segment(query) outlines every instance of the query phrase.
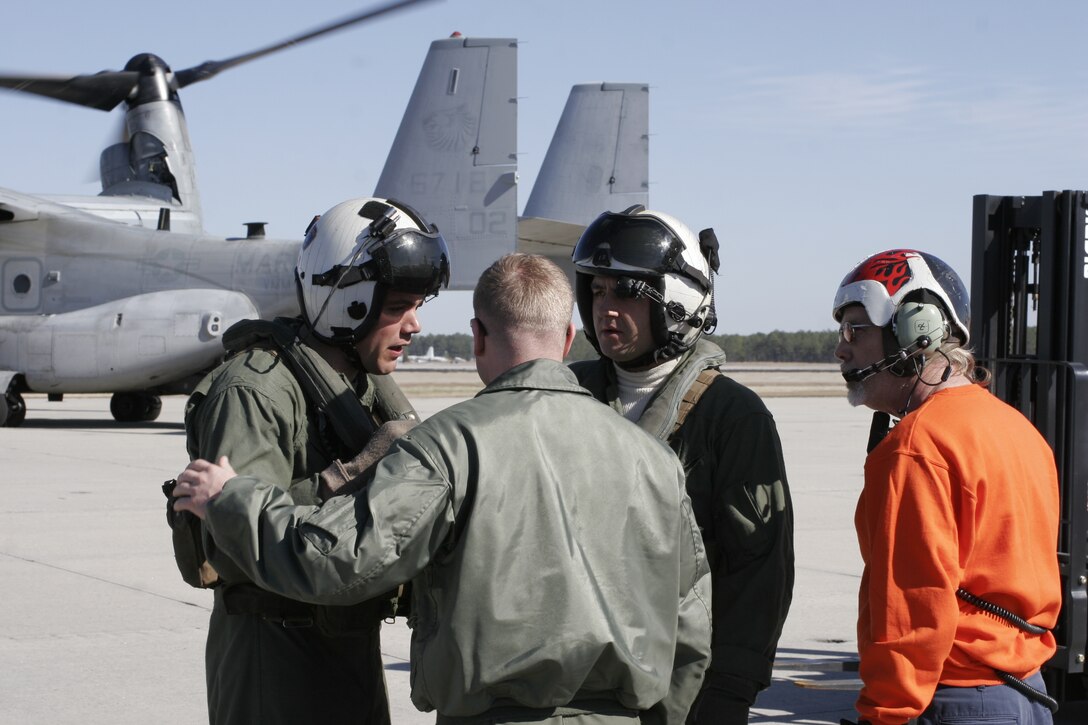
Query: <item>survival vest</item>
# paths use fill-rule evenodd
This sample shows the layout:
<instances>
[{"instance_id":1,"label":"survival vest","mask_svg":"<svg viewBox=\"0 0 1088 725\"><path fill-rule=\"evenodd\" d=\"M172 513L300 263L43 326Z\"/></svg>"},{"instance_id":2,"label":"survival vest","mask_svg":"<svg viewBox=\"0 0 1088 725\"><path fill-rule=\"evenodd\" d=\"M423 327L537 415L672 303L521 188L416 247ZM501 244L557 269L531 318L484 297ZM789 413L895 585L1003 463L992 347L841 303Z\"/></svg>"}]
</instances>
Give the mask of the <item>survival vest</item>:
<instances>
[{"instance_id":1,"label":"survival vest","mask_svg":"<svg viewBox=\"0 0 1088 725\"><path fill-rule=\"evenodd\" d=\"M676 420L669 434L670 441L683 424L691 410L696 406L699 400L716 378L723 374L716 368L708 368L701 371L684 395L680 403Z\"/></svg>"},{"instance_id":2,"label":"survival vest","mask_svg":"<svg viewBox=\"0 0 1088 725\"><path fill-rule=\"evenodd\" d=\"M262 348L276 351L300 386L324 442L334 456L346 460L361 451L380 423L397 419L418 420L418 416L405 395L389 376L368 375L368 384L374 391L373 411L366 408L342 377L325 375L315 362L313 352L299 341L297 335L298 325L291 321L243 320L233 325L224 333L223 341L228 357L253 348ZM221 581L205 555L199 519L186 512L174 512L171 499L167 501L167 518L172 530L172 539L176 563L185 582L196 588L212 588Z\"/></svg>"}]
</instances>

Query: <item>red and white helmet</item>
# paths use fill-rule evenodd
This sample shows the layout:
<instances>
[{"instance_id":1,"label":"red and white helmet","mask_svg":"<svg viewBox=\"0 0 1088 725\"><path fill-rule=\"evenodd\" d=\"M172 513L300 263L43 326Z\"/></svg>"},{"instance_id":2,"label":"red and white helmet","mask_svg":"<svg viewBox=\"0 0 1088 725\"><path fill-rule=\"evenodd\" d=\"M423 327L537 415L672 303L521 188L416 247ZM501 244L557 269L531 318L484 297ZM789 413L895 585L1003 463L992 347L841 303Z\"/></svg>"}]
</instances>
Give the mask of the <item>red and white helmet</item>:
<instances>
[{"instance_id":1,"label":"red and white helmet","mask_svg":"<svg viewBox=\"0 0 1088 725\"><path fill-rule=\"evenodd\" d=\"M342 202L315 219L307 230L296 267L296 280L302 314L311 330L321 339L334 344L353 344L364 337L377 321L387 292L392 290L419 294L425 298L437 295L440 288L448 285L450 265L448 248L440 233L409 206L392 200L365 197Z\"/></svg>"},{"instance_id":2,"label":"red and white helmet","mask_svg":"<svg viewBox=\"0 0 1088 725\"><path fill-rule=\"evenodd\" d=\"M928 295L940 302L952 333L966 347L970 337L970 303L966 287L954 270L942 260L928 253L907 249L894 249L872 255L861 262L843 279L834 297L833 314L836 321L841 320L843 308L851 304L862 304L872 323L882 327L894 324L896 314L905 301L927 301Z\"/></svg>"}]
</instances>

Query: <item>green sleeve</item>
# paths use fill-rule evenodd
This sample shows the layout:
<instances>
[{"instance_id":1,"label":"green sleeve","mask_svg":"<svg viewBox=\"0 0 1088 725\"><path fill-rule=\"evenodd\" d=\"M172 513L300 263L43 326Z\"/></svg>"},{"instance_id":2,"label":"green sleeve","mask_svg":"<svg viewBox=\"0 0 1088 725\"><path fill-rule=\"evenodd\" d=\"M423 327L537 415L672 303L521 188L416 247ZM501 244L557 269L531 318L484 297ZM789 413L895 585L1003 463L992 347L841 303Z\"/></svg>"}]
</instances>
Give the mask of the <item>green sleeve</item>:
<instances>
[{"instance_id":1,"label":"green sleeve","mask_svg":"<svg viewBox=\"0 0 1088 725\"><path fill-rule=\"evenodd\" d=\"M771 415L751 412L736 419L733 425L721 430L712 482L713 517L718 539L718 554L713 562L714 618L713 659L706 686L719 687L751 703L757 691L769 685L774 654L792 598L794 574L792 503L790 499L779 436Z\"/></svg>"},{"instance_id":2,"label":"green sleeve","mask_svg":"<svg viewBox=\"0 0 1088 725\"><path fill-rule=\"evenodd\" d=\"M303 421L304 410L295 410L289 395L280 395L278 400L255 388L234 383L202 400L186 423L190 458L201 458L215 462L222 456L228 456L232 467L239 473L254 476L271 483L286 487L293 479L293 454L298 444L298 430Z\"/></svg>"},{"instance_id":3,"label":"green sleeve","mask_svg":"<svg viewBox=\"0 0 1088 725\"><path fill-rule=\"evenodd\" d=\"M350 604L365 601L413 578L427 565L452 528L451 487L440 467L403 439L392 453L382 460L368 486L354 495L335 497L320 507L295 505L290 494L248 475L229 480L222 493L210 503L205 524L219 546L211 561L217 566L222 555L235 561L250 579L264 588L290 598L322 604Z\"/></svg>"},{"instance_id":4,"label":"green sleeve","mask_svg":"<svg viewBox=\"0 0 1088 725\"><path fill-rule=\"evenodd\" d=\"M661 708L664 722L679 725L685 722L690 708L700 691L711 654L710 640L711 628L711 577L700 533L686 493L683 497L681 513L683 519L678 550L680 557L679 613L675 656L669 693L656 709ZM683 490L683 472L678 470L680 475L679 484Z\"/></svg>"},{"instance_id":5,"label":"green sleeve","mask_svg":"<svg viewBox=\"0 0 1088 725\"><path fill-rule=\"evenodd\" d=\"M207 394L195 393L186 414L187 447L191 459L201 458L215 462L227 455L233 468L239 473L254 476L284 489L292 488L305 411L301 398L295 399L289 386L282 387L272 396L261 387L238 381L213 387ZM228 582L245 581L246 577L233 562L213 555L220 544L214 537L208 537L205 526L204 542L205 552L223 579ZM298 482L297 500L308 503L315 500L316 482L307 479Z\"/></svg>"}]
</instances>

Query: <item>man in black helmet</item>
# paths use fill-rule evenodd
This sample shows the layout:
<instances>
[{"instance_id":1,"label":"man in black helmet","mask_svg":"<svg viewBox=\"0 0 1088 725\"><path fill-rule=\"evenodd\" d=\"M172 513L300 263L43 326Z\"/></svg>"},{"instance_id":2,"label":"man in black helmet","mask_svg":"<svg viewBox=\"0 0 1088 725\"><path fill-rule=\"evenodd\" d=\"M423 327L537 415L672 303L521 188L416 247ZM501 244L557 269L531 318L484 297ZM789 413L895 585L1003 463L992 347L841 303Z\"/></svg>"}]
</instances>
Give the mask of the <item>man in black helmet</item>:
<instances>
[{"instance_id":1,"label":"man in black helmet","mask_svg":"<svg viewBox=\"0 0 1088 725\"><path fill-rule=\"evenodd\" d=\"M711 229L698 236L676 218L634 206L622 213L604 213L585 230L574 252L577 303L585 334L602 357L570 365L580 380L597 398L674 448L684 466L689 492L711 564L713 595L712 661L699 697L691 709L688 723L745 724L758 692L769 686L775 650L792 597L793 579L792 509L779 437L772 416L757 395L719 372L726 358L720 348L700 337L715 324L712 275L717 268L717 242Z\"/></svg>"},{"instance_id":2,"label":"man in black helmet","mask_svg":"<svg viewBox=\"0 0 1088 725\"><path fill-rule=\"evenodd\" d=\"M315 220L307 231L295 272L302 314L298 320L244 321L228 330L223 341L233 355L196 386L185 413L189 457L217 460L226 455L238 471L284 486L298 503L318 503L328 492L319 490L311 478L337 460L350 461L380 424L393 420L418 421L417 414L389 376L419 329L418 307L449 281L449 255L443 238L408 206L384 199L360 198L340 203ZM278 596L257 587L242 570L223 559L215 569L203 564L197 585L215 587L206 654L207 691L210 723L227 723L389 723L389 714L379 642L380 621L392 611L388 600L351 606L316 606ZM215 542L204 529L203 542L214 559Z\"/></svg>"}]
</instances>

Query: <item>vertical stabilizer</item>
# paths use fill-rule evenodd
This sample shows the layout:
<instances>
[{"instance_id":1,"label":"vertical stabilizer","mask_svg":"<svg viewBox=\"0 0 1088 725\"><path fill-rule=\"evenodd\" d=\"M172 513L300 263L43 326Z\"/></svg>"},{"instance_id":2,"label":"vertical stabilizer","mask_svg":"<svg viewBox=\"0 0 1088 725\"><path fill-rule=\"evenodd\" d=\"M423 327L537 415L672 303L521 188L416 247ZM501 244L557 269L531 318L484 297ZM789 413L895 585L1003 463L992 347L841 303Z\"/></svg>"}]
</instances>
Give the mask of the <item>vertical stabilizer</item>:
<instances>
[{"instance_id":1,"label":"vertical stabilizer","mask_svg":"<svg viewBox=\"0 0 1088 725\"><path fill-rule=\"evenodd\" d=\"M576 85L572 89L518 227L518 251L548 255L572 274L571 252L585 226L605 210L619 211L635 204L647 205L648 199L648 85L604 83Z\"/></svg>"},{"instance_id":2,"label":"vertical stabilizer","mask_svg":"<svg viewBox=\"0 0 1088 725\"><path fill-rule=\"evenodd\" d=\"M602 212L608 210L618 211L633 204L646 204L648 199L648 87L644 84L581 84L573 87L524 211L524 216L586 225Z\"/></svg>"},{"instance_id":3,"label":"vertical stabilizer","mask_svg":"<svg viewBox=\"0 0 1088 725\"><path fill-rule=\"evenodd\" d=\"M452 256L450 289L472 289L482 271L500 256L515 250L517 230L516 155L516 39L454 38L432 42L374 194L403 201L418 209L427 220L437 225L450 246Z\"/></svg>"}]
</instances>

